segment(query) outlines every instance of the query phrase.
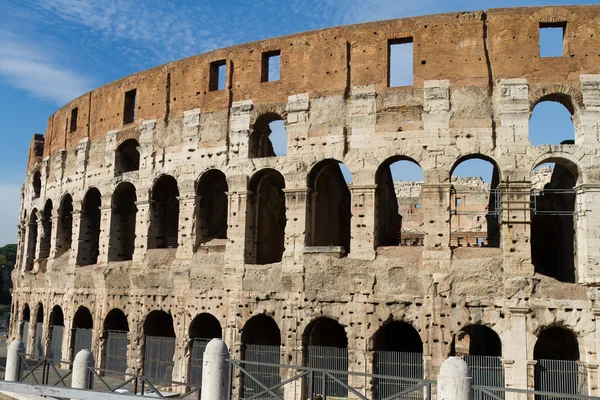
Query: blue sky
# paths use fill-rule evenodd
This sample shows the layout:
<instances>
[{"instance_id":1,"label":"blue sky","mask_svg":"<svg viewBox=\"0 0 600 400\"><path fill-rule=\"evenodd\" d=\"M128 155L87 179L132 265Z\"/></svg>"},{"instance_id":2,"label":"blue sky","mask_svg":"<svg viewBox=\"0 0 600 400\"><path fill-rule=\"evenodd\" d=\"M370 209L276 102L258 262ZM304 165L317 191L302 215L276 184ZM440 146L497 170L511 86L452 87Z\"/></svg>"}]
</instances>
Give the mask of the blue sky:
<instances>
[{"instance_id":1,"label":"blue sky","mask_svg":"<svg viewBox=\"0 0 600 400\"><path fill-rule=\"evenodd\" d=\"M326 27L416 15L529 5L572 4L593 4L589 1L478 1L432 0L411 1L401 0L267 0L241 1L88 0L0 0L0 115L2 119L0 157L0 245L16 242L16 226L18 218L20 188L24 179L27 153L30 140L34 133L43 133L49 116L61 106L89 90L129 74L170 61L234 44ZM413 179L413 173L395 171L397 179ZM553 126L543 117L540 124L548 129ZM555 115L551 109L547 116Z\"/></svg>"}]
</instances>

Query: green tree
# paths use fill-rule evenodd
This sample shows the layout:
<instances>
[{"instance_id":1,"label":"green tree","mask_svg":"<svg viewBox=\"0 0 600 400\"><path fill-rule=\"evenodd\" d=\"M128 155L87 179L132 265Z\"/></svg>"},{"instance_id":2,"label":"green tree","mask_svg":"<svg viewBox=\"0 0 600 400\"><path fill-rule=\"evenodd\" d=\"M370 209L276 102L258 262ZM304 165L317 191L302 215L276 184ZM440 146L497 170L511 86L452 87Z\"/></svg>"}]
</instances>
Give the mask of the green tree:
<instances>
[{"instance_id":1,"label":"green tree","mask_svg":"<svg viewBox=\"0 0 600 400\"><path fill-rule=\"evenodd\" d=\"M9 305L11 302L11 298L10 289L12 288L11 275L16 260L17 244L8 244L0 248L0 304L5 305Z\"/></svg>"}]
</instances>

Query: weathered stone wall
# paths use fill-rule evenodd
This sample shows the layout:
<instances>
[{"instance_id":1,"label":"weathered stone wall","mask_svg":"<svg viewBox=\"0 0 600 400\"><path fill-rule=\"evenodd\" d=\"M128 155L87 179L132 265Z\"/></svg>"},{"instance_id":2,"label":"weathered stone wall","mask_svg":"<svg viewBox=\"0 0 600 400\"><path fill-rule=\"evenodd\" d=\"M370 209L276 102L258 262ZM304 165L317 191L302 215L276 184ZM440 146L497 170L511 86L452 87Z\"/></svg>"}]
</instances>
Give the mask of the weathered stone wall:
<instances>
[{"instance_id":1,"label":"weathered stone wall","mask_svg":"<svg viewBox=\"0 0 600 400\"><path fill-rule=\"evenodd\" d=\"M350 370L371 372L373 363L373 336L383 324L394 319L412 324L422 339L426 377L433 377L450 351L454 335L468 325L481 324L500 335L507 385L531 388L533 351L539 333L549 326L562 326L576 334L582 360L588 367L590 394L597 394L598 324L597 286L600 281L600 198L598 125L600 121L600 48L597 6L502 9L428 16L328 29L230 47L168 64L118 80L82 96L51 115L41 151L41 137L32 142L21 211L18 265L14 272L12 339L22 335L24 305L31 307L31 333L39 303L43 305L44 343L48 342L51 309L58 304L65 315L63 358L70 359L73 316L80 305L93 313L93 350L102 366L103 324L108 311L117 308L126 314L130 332L129 369L141 370L145 320L150 311L163 310L172 315L176 337L174 380L187 379L191 320L200 313L209 313L218 319L233 356L240 357L242 329L251 316L263 313L274 318L282 334L281 362L302 364L304 330L317 318L327 316L341 323L348 337ZM536 273L531 259L530 172L543 162L558 162L576 175L574 284ZM452 193L451 172L458 162L476 156L495 162L499 175L498 188L502 190L499 248L452 248L450 208ZM420 196L424 247L377 247L375 239L384 212L376 207L377 171L397 159L415 160L425 172ZM197 184L208 170L221 170L227 181L227 238L210 245L197 245L201 198ZM574 144L530 146L527 123L534 105L543 100L559 100L572 112L576 135ZM117 226L113 193L126 181L135 187L135 235L131 260L112 261L111 227ZM285 221L268 234L283 232L282 260L261 266L252 262L262 231L258 193L275 196L279 208L284 200ZM158 221L155 183L166 174L176 179L177 231L176 248L165 248L152 236ZM255 122L263 115L278 115L287 129L287 156L248 158ZM323 223L317 187L333 189L340 202L336 212L349 206L349 245L313 239ZM413 87L388 87L388 41L411 37L414 43ZM538 42L539 23L566 23L564 57L539 58ZM138 140L139 170L121 173L114 167L117 148L128 139ZM40 221L47 201L52 200L50 252L45 259L28 238L45 236L49 228L30 222L34 212ZM329 159L345 163L353 177L347 204L339 179L322 182ZM260 82L262 52L281 51L281 80L274 82ZM84 209L84 198L92 188L101 192L97 244ZM210 62L225 60L227 75L225 90L209 91ZM123 124L124 93L136 88L135 122ZM97 252L97 263L82 266L80 251ZM42 183L39 199L33 195L32 177L40 170ZM76 129L71 132L69 120L74 106L78 108ZM260 192L267 182L278 182L275 191ZM367 392L369 384L365 378L352 383ZM26 266L26 255L33 257L30 270Z\"/></svg>"}]
</instances>

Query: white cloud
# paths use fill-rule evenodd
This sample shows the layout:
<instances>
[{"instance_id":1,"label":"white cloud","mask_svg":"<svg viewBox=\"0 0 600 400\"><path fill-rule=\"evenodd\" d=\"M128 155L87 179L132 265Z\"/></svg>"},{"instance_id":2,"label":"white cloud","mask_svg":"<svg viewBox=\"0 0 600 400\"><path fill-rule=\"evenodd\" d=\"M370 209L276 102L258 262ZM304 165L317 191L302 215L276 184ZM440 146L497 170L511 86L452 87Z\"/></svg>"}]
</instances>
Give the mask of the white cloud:
<instances>
[{"instance_id":1,"label":"white cloud","mask_svg":"<svg viewBox=\"0 0 600 400\"><path fill-rule=\"evenodd\" d=\"M79 96L89 90L93 85L90 79L65 67L59 65L54 56L40 46L21 38L10 32L0 31L0 79L4 80L7 84L15 88L24 90L35 96L61 105Z\"/></svg>"},{"instance_id":2,"label":"white cloud","mask_svg":"<svg viewBox=\"0 0 600 400\"><path fill-rule=\"evenodd\" d=\"M0 184L0 246L7 244L17 243L17 227L19 216L21 195L20 194L20 188L18 185L8 184Z\"/></svg>"}]
</instances>

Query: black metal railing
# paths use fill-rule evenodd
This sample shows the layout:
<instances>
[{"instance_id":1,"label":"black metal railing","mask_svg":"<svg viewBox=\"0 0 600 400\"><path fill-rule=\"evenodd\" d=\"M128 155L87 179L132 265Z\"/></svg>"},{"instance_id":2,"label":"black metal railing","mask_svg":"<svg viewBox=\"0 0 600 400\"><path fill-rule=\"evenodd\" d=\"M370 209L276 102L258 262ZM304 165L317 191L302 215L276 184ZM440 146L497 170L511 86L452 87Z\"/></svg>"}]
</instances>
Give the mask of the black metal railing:
<instances>
[{"instance_id":1,"label":"black metal railing","mask_svg":"<svg viewBox=\"0 0 600 400\"><path fill-rule=\"evenodd\" d=\"M71 367L72 364L66 361L56 361L51 358L38 356L30 354L19 353L20 365L19 378L19 382L39 384L40 385L70 387L70 377L72 373L72 369L61 369L60 366L65 365Z\"/></svg>"},{"instance_id":2,"label":"black metal railing","mask_svg":"<svg viewBox=\"0 0 600 400\"><path fill-rule=\"evenodd\" d=\"M476 385L472 386L474 394L474 400L505 400L507 393L523 394L523 397L529 399L575 399L600 400L600 397L578 394L573 394L550 392L535 390L530 390L502 387L481 386ZM514 398L519 397L515 395Z\"/></svg>"}]
</instances>

